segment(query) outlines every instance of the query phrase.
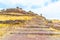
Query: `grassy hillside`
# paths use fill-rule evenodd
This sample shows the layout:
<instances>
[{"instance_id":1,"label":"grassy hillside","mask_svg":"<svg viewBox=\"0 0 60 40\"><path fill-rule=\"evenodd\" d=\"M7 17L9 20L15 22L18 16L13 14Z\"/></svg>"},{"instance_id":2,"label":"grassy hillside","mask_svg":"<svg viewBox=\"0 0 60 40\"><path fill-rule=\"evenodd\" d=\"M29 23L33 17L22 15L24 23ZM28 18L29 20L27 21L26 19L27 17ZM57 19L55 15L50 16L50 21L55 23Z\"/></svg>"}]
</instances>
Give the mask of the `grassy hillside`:
<instances>
[{"instance_id":1,"label":"grassy hillside","mask_svg":"<svg viewBox=\"0 0 60 40\"><path fill-rule=\"evenodd\" d=\"M51 20L53 21L49 20L46 19L46 18L41 15L39 15L31 11L27 12L20 8L8 8L10 9L2 10L0 12L0 37L9 32L8 30L14 30L15 28L19 27L20 28L44 28L44 31L46 27L47 28L46 31L52 30L57 31L52 27L55 27L53 23L56 22L60 22L58 21L53 20L55 21ZM14 28L14 29L13 29L13 28Z\"/></svg>"}]
</instances>

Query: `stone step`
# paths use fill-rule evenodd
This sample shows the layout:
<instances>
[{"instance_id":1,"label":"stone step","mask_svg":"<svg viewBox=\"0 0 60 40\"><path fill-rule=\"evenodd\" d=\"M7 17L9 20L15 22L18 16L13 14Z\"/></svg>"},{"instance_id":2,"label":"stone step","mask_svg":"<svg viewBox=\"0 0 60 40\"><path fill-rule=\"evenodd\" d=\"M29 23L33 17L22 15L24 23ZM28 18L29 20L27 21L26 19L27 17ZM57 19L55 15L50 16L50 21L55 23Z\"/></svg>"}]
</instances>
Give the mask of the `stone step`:
<instances>
[{"instance_id":1,"label":"stone step","mask_svg":"<svg viewBox=\"0 0 60 40\"><path fill-rule=\"evenodd\" d=\"M46 35L60 35L60 32L56 31L46 28L20 28L18 29L10 30L10 33L13 34L40 34L43 35L41 34Z\"/></svg>"}]
</instances>

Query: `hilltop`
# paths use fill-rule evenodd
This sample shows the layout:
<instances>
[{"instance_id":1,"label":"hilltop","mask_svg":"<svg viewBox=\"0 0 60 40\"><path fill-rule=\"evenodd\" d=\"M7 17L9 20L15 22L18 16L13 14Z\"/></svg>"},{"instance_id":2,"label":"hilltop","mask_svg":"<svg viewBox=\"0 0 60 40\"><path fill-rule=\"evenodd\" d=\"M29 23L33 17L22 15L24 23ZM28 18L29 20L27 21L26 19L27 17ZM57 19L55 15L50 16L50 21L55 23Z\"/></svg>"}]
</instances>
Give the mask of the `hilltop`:
<instances>
[{"instance_id":1,"label":"hilltop","mask_svg":"<svg viewBox=\"0 0 60 40\"><path fill-rule=\"evenodd\" d=\"M47 21L46 22L46 18L41 15L35 14L34 12L30 11L27 12L21 8L17 7L15 8L11 8L4 10L5 9L1 10L0 15L0 24L7 24L11 25L9 24L13 25L16 24L14 25L18 24L17 25L19 24L20 27L20 24L24 24L25 26L28 25L36 25L34 26L39 25L41 25L42 22L42 26L44 24L45 25Z\"/></svg>"}]
</instances>

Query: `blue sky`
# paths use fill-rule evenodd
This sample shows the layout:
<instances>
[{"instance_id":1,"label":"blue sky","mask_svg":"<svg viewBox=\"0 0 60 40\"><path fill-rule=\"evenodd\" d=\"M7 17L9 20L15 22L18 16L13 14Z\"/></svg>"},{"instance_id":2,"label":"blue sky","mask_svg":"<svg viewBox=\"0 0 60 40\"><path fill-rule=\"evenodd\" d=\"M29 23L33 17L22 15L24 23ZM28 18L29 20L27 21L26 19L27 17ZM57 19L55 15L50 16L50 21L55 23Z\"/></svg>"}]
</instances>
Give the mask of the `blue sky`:
<instances>
[{"instance_id":1,"label":"blue sky","mask_svg":"<svg viewBox=\"0 0 60 40\"><path fill-rule=\"evenodd\" d=\"M60 0L0 0L0 9L11 8L17 7L18 6L22 8L27 11L31 10L32 11L38 14L41 14L42 12L42 15L49 19L60 19Z\"/></svg>"}]
</instances>

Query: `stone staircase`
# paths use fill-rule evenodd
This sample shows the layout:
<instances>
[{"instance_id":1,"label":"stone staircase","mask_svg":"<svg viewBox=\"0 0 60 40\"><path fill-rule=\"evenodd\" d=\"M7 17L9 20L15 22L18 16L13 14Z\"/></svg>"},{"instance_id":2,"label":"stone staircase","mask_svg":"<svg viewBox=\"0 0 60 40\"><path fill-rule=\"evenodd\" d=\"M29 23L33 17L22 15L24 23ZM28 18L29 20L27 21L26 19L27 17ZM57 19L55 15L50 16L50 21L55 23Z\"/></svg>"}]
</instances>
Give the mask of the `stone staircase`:
<instances>
[{"instance_id":1,"label":"stone staircase","mask_svg":"<svg viewBox=\"0 0 60 40\"><path fill-rule=\"evenodd\" d=\"M37 35L35 34L40 35L60 35L60 32L58 31L53 30L55 29L47 28L22 28L16 27L18 28L12 28L8 31L10 31L10 34L24 34L22 35L29 34L34 34Z\"/></svg>"}]
</instances>

